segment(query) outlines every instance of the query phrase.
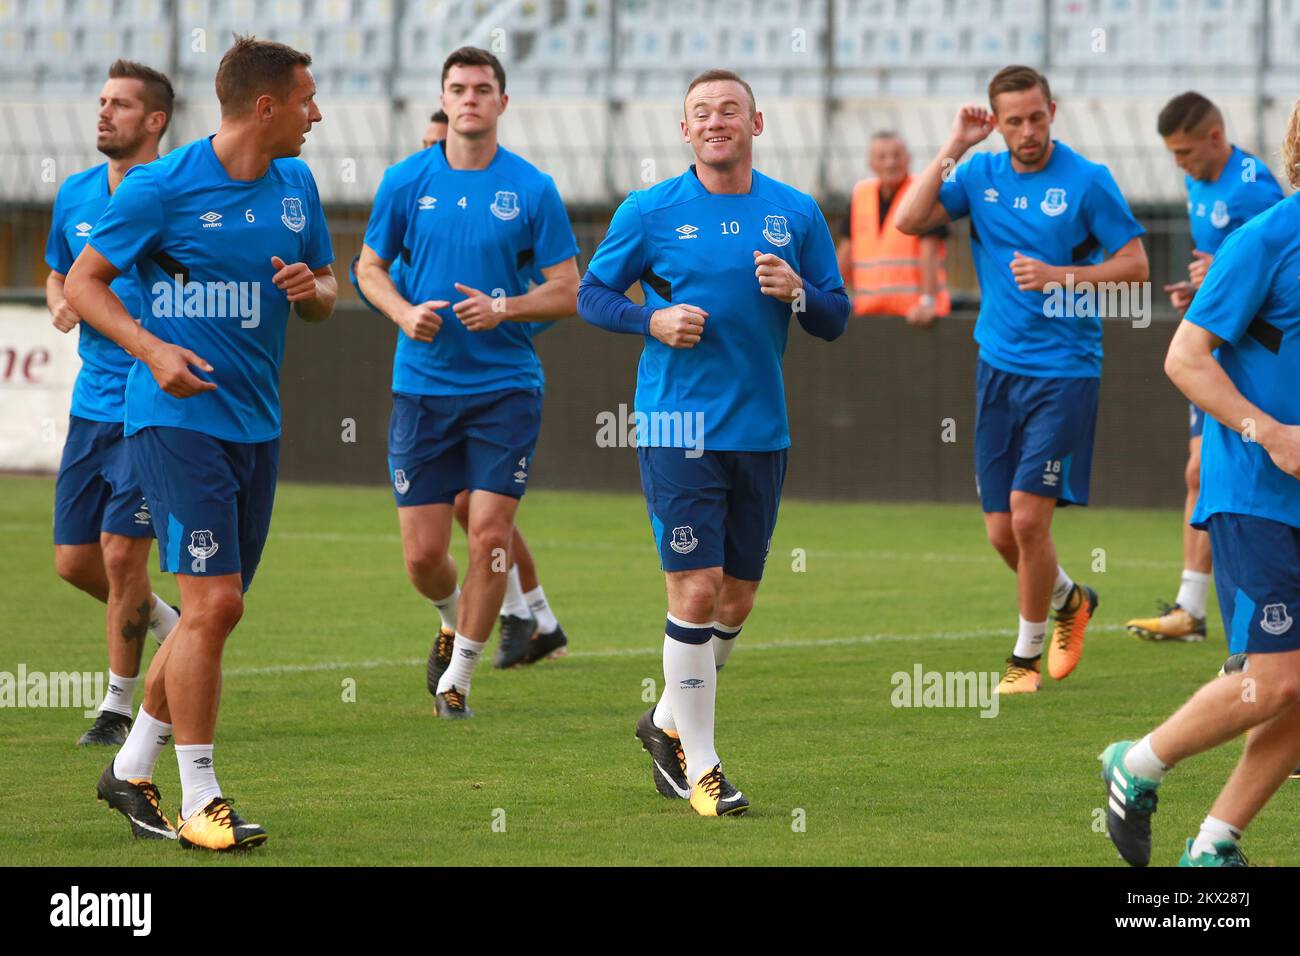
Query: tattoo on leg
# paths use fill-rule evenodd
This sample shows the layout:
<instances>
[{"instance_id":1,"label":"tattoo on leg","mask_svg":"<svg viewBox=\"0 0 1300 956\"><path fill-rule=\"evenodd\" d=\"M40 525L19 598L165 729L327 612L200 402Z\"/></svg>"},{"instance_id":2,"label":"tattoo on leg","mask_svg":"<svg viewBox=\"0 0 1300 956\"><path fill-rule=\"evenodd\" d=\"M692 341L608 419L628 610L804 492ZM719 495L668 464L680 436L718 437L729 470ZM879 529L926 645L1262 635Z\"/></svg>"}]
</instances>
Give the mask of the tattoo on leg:
<instances>
[{"instance_id":1,"label":"tattoo on leg","mask_svg":"<svg viewBox=\"0 0 1300 956\"><path fill-rule=\"evenodd\" d=\"M133 622L128 618L122 628L122 637L128 643L140 643L147 632L150 616L151 607L149 601L141 604L137 611L140 616L139 622Z\"/></svg>"}]
</instances>

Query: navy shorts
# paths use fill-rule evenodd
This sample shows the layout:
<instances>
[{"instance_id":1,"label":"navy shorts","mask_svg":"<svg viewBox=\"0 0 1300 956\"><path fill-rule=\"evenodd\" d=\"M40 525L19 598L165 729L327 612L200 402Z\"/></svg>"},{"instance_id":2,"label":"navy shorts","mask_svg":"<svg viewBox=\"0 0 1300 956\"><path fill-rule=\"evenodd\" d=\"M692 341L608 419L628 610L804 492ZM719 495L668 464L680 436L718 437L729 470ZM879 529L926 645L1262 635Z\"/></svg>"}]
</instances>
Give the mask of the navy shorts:
<instances>
[{"instance_id":1,"label":"navy shorts","mask_svg":"<svg viewBox=\"0 0 1300 956\"><path fill-rule=\"evenodd\" d=\"M760 581L776 522L787 463L787 449L769 452L707 451L692 459L682 448L638 447L638 456L643 490L662 569L668 573L721 566L726 575L748 581Z\"/></svg>"},{"instance_id":2,"label":"navy shorts","mask_svg":"<svg viewBox=\"0 0 1300 956\"><path fill-rule=\"evenodd\" d=\"M984 513L1010 512L1010 494L1014 490L1057 499L1061 502L1084 505L1088 503L1090 475L1099 393L1099 378L1045 378L1025 376L999 370L981 359L978 364L975 457L978 493Z\"/></svg>"},{"instance_id":3,"label":"navy shorts","mask_svg":"<svg viewBox=\"0 0 1300 956\"><path fill-rule=\"evenodd\" d=\"M513 389L472 395L428 396L394 392L389 435L389 471L398 507L451 503L461 490L483 490L516 498L524 495L531 461L540 430L543 398L541 389Z\"/></svg>"},{"instance_id":4,"label":"navy shorts","mask_svg":"<svg viewBox=\"0 0 1300 956\"><path fill-rule=\"evenodd\" d=\"M1294 617L1300 613L1300 528L1252 515L1215 513L1206 522L1212 548L1215 583L1225 632L1228 636L1230 653L1273 653L1300 649L1300 626L1295 626Z\"/></svg>"},{"instance_id":5,"label":"navy shorts","mask_svg":"<svg viewBox=\"0 0 1300 956\"><path fill-rule=\"evenodd\" d=\"M56 482L54 520L54 544L59 545L99 544L101 532L139 538L154 536L151 516L139 483L135 479L123 437L123 425L119 422L101 422L70 416L68 433Z\"/></svg>"},{"instance_id":6,"label":"navy shorts","mask_svg":"<svg viewBox=\"0 0 1300 956\"><path fill-rule=\"evenodd\" d=\"M158 541L161 567L163 572L197 576L241 575L243 591L250 587L268 536L278 471L279 439L257 443L232 442L183 428L155 426L143 428L126 439L132 463L150 502Z\"/></svg>"},{"instance_id":7,"label":"navy shorts","mask_svg":"<svg viewBox=\"0 0 1300 956\"><path fill-rule=\"evenodd\" d=\"M1189 439L1196 439L1202 437L1205 420L1205 415L1204 411L1194 404L1189 402Z\"/></svg>"}]
</instances>

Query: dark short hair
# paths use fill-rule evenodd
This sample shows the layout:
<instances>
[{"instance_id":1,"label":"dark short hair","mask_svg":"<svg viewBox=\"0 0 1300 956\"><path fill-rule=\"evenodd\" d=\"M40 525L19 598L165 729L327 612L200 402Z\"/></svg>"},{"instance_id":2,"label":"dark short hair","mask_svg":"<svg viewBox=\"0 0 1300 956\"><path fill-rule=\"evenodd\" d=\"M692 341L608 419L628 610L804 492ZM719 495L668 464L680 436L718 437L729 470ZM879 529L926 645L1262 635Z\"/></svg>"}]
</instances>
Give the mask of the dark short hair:
<instances>
[{"instance_id":1,"label":"dark short hair","mask_svg":"<svg viewBox=\"0 0 1300 956\"><path fill-rule=\"evenodd\" d=\"M1010 65L998 71L988 85L988 95L990 107L995 109L994 102L996 96L1002 93L1023 91L1036 87L1041 89L1048 104L1053 101L1047 77L1031 67L1023 65Z\"/></svg>"},{"instance_id":2,"label":"dark short hair","mask_svg":"<svg viewBox=\"0 0 1300 956\"><path fill-rule=\"evenodd\" d=\"M903 143L903 138L900 133L893 129L881 129L876 131L871 135L870 142L889 140L897 140Z\"/></svg>"},{"instance_id":3,"label":"dark short hair","mask_svg":"<svg viewBox=\"0 0 1300 956\"><path fill-rule=\"evenodd\" d=\"M694 88L705 83L720 81L729 81L738 83L745 91L749 100L751 115L756 112L756 100L751 86L741 77L733 71L721 69L710 69L696 76L689 84L684 97L684 102Z\"/></svg>"},{"instance_id":4,"label":"dark short hair","mask_svg":"<svg viewBox=\"0 0 1300 956\"><path fill-rule=\"evenodd\" d=\"M260 95L268 94L283 100L291 88L296 67L309 67L313 61L310 55L278 42L258 39L253 36L235 35L235 43L222 57L215 78L216 91L223 115L237 116L249 110Z\"/></svg>"},{"instance_id":5,"label":"dark short hair","mask_svg":"<svg viewBox=\"0 0 1300 956\"><path fill-rule=\"evenodd\" d=\"M506 89L506 75L502 65L496 56L489 51L481 48L467 46L459 48L451 53L444 62L441 75L441 85L445 86L446 79L452 67L457 65L466 66L487 66L491 68L497 80L499 88L499 93L504 94Z\"/></svg>"},{"instance_id":6,"label":"dark short hair","mask_svg":"<svg viewBox=\"0 0 1300 956\"><path fill-rule=\"evenodd\" d=\"M441 109L437 109L430 117L429 122L446 125L449 123L449 119L446 113Z\"/></svg>"},{"instance_id":7,"label":"dark short hair","mask_svg":"<svg viewBox=\"0 0 1300 956\"><path fill-rule=\"evenodd\" d=\"M1206 97L1196 91L1187 91L1173 98L1162 109L1156 122L1159 136L1166 137L1179 132L1188 132L1196 128L1209 117L1222 126L1223 117L1216 105Z\"/></svg>"},{"instance_id":8,"label":"dark short hair","mask_svg":"<svg viewBox=\"0 0 1300 956\"><path fill-rule=\"evenodd\" d=\"M165 133L174 109L175 95L171 82L166 75L159 71L140 63L124 59L118 59L111 64L108 71L108 79L126 78L138 80L142 83L143 91L142 100L147 112L162 112L166 115L161 133Z\"/></svg>"}]
</instances>

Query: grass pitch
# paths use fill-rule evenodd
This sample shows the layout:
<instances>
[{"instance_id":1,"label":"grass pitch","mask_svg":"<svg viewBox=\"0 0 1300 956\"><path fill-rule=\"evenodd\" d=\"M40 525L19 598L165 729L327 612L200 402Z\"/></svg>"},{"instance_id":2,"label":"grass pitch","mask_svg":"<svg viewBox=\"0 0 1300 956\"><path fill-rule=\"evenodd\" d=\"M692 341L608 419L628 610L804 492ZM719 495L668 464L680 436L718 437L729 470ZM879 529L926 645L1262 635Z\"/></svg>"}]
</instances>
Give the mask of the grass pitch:
<instances>
[{"instance_id":1,"label":"grass pitch","mask_svg":"<svg viewBox=\"0 0 1300 956\"><path fill-rule=\"evenodd\" d=\"M1097 589L1102 600L1078 671L1036 695L1007 699L992 719L973 708L894 708L896 672L1000 670L1011 648L1017 614L1013 578L985 541L978 506L784 503L757 607L720 681L718 745L731 779L755 805L743 819L706 820L656 794L632 728L660 684L664 593L640 497L533 491L525 499L520 522L536 555L545 591L572 641L568 659L505 672L480 664L470 697L476 720L441 723L424 686L424 664L437 616L405 581L393 502L386 489L283 485L279 491L271 536L241 624L227 645L216 755L219 779L246 818L264 825L272 836L265 848L234 857L182 852L176 845L133 842L123 821L94 800L94 785L110 753L73 746L88 723L79 709L0 709L4 812L0 814L0 860L8 864L90 865L621 864L1122 865L1098 824L1104 802L1096 756L1107 742L1148 731L1217 670L1227 651L1214 604L1205 645L1148 645L1131 639L1121 624L1174 594L1180 570L1179 515L1172 512L1069 509L1058 516L1054 533L1065 568ZM105 667L102 607L55 577L50 540L52 479L0 478L0 574L5 596L0 671L84 671ZM1174 864L1240 753L1237 743L1189 761L1167 779L1155 821L1154 864ZM1250 829L1244 847L1255 863L1300 864L1294 824L1300 784L1288 783ZM155 775L170 817L180 797L174 752L166 752ZM154 590L175 599L175 581L155 573Z\"/></svg>"}]
</instances>

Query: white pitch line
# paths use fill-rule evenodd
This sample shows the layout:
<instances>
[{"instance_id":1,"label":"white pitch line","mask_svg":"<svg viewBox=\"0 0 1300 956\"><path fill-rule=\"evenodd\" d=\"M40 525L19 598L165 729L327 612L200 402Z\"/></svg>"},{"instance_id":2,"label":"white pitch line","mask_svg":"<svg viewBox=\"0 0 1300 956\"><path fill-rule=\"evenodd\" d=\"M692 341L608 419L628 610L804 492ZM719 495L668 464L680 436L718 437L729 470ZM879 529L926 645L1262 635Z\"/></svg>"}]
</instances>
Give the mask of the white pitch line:
<instances>
[{"instance_id":1,"label":"white pitch line","mask_svg":"<svg viewBox=\"0 0 1300 956\"><path fill-rule=\"evenodd\" d=\"M1006 627L958 632L935 632L924 634L873 634L850 637L806 640L785 640L758 642L742 642L741 647L747 651L795 649L866 645L891 642L912 643L918 642L964 640L1011 634ZM411 667L426 664L426 659L383 659L349 662L322 662L306 664L290 664L224 669L223 675L230 677L361 670L391 667ZM622 648L607 648L571 651L568 656L579 660L597 658L638 657L658 657L663 653L660 646ZM1091 627L1094 632L1120 632L1126 629L1118 625Z\"/></svg>"}]
</instances>

